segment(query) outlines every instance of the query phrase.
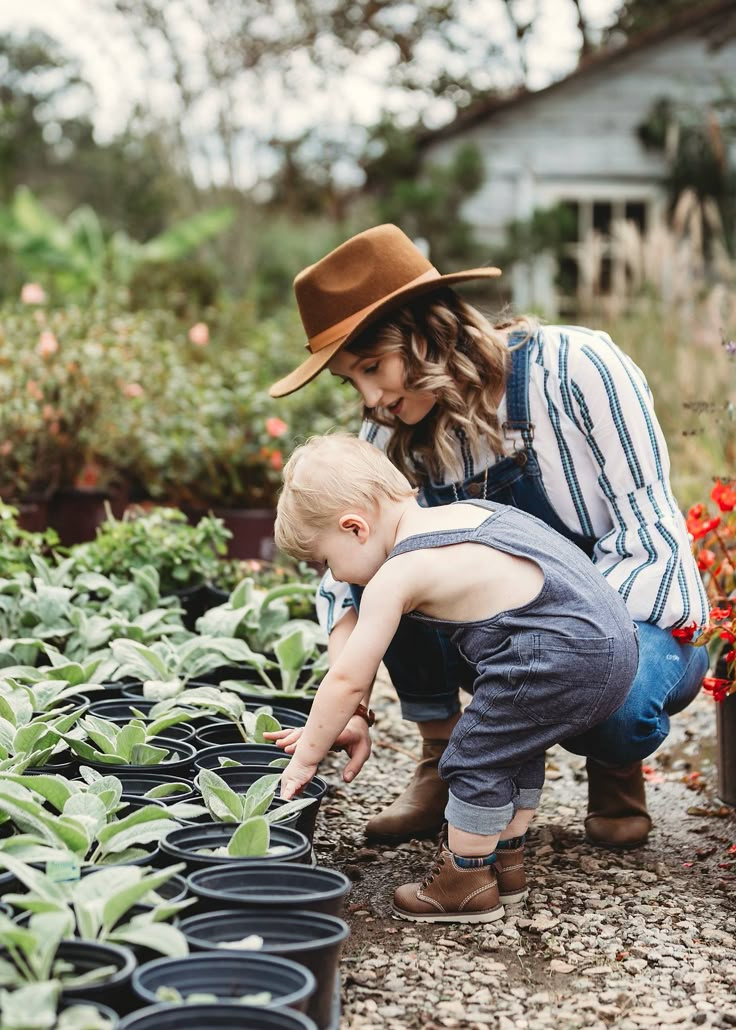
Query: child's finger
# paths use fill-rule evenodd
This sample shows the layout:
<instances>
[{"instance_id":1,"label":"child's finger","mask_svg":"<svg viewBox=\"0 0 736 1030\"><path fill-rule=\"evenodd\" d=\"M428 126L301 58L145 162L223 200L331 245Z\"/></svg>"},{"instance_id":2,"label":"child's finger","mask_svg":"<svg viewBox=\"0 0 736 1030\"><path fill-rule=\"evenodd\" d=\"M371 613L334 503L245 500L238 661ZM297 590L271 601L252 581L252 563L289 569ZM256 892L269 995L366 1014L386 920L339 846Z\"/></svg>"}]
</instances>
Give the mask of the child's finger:
<instances>
[{"instance_id":1,"label":"child's finger","mask_svg":"<svg viewBox=\"0 0 736 1030\"><path fill-rule=\"evenodd\" d=\"M283 728L277 731L267 731L263 733L264 738L270 739L278 742L282 738L286 736L292 732L291 728Z\"/></svg>"}]
</instances>

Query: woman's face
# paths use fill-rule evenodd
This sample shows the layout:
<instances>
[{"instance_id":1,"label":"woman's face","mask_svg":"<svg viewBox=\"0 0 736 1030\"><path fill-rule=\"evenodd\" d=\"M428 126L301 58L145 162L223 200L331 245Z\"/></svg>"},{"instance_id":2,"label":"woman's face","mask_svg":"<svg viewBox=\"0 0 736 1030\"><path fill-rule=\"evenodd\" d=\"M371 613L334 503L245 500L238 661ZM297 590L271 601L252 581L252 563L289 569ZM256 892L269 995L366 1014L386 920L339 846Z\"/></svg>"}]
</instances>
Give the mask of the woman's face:
<instances>
[{"instance_id":1,"label":"woman's face","mask_svg":"<svg viewBox=\"0 0 736 1030\"><path fill-rule=\"evenodd\" d=\"M424 419L436 404L436 397L433 392L413 390L406 385L406 372L403 357L399 351L391 351L380 354L370 354L356 355L347 350L337 352L328 365L330 372L345 382L349 382L360 394L366 407L370 409L381 409L408 425L415 425Z\"/></svg>"}]
</instances>

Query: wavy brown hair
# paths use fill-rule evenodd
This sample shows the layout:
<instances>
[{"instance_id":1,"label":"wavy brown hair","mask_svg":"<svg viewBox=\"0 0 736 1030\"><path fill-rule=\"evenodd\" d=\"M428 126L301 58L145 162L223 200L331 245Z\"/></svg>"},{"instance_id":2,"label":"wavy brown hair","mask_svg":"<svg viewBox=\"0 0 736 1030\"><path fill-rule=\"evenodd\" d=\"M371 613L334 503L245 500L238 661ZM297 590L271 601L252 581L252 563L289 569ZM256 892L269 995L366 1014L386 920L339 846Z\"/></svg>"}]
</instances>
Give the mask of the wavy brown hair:
<instances>
[{"instance_id":1,"label":"wavy brown hair","mask_svg":"<svg viewBox=\"0 0 736 1030\"><path fill-rule=\"evenodd\" d=\"M406 384L409 389L436 393L437 402L431 412L418 425L406 425L383 409L365 409L365 416L378 424L389 426L393 431L387 450L388 457L416 487L429 477L441 481L449 469L461 479L464 472L457 453L457 431L462 430L473 452L477 453L482 440L496 453L502 453L502 435L497 416L497 404L504 391L509 362L509 349L504 331L513 326L532 330L527 318L510 319L494 324L450 289L444 289L406 305L372 327L346 348L360 356L377 356L391 352L400 352L404 359Z\"/></svg>"}]
</instances>

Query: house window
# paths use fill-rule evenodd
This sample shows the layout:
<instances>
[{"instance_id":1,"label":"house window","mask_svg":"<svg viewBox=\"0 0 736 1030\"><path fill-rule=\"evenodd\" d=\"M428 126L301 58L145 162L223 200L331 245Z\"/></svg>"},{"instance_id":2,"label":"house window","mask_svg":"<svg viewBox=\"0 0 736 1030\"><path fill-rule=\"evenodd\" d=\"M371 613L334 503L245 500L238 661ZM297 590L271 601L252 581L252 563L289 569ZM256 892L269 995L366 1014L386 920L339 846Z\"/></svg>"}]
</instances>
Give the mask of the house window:
<instances>
[{"instance_id":1,"label":"house window","mask_svg":"<svg viewBox=\"0 0 736 1030\"><path fill-rule=\"evenodd\" d=\"M587 294L609 295L623 287L626 273L624 265L611 246L611 231L613 223L624 220L633 222L640 233L648 228L650 206L648 201L636 198L609 200L599 198L573 201L562 201L563 205L575 213L577 221L577 240L572 245L564 248L558 259L558 270L557 283L562 307L575 308L579 302L591 299ZM584 268L580 262L591 259L586 248L582 245L592 231L602 239L602 248L595 248L598 264L595 269ZM591 272L595 283L591 288Z\"/></svg>"}]
</instances>

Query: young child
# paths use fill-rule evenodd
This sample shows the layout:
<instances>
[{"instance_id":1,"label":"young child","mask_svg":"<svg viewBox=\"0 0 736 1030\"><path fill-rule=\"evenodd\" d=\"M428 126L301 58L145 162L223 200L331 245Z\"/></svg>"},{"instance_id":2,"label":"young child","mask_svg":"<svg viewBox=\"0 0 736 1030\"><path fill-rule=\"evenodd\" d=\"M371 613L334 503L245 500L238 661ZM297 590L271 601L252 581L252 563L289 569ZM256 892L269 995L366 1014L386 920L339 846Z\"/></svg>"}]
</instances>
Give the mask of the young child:
<instances>
[{"instance_id":1,"label":"young child","mask_svg":"<svg viewBox=\"0 0 736 1030\"><path fill-rule=\"evenodd\" d=\"M291 798L315 775L317 767L357 709L367 701L378 667L403 617L422 621L448 635L475 671L473 697L453 731L439 767L449 786L448 831L434 867L423 881L398 887L392 906L397 917L420 921L487 922L503 917L505 905L527 896L522 857L524 836L538 804L544 777L544 749L609 717L624 702L638 667L637 631L623 601L579 548L535 517L505 505L477 499L427 509L418 505L413 487L380 450L348 435L315 437L295 451L286 466L276 522L277 546L295 557L325 562L335 577L364 587L356 626L318 690L306 726L298 736L292 730L273 735L293 754L281 780L282 797Z\"/></svg>"}]
</instances>

